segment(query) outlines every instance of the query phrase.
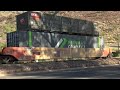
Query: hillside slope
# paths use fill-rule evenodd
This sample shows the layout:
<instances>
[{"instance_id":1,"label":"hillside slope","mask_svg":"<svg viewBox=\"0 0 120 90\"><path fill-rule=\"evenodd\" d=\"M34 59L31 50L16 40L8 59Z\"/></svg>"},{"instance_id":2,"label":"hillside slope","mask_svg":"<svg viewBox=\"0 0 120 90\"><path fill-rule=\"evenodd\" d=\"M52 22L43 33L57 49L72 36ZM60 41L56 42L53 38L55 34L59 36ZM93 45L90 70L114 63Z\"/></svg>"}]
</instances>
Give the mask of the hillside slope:
<instances>
[{"instance_id":1,"label":"hillside slope","mask_svg":"<svg viewBox=\"0 0 120 90\"><path fill-rule=\"evenodd\" d=\"M120 11L41 11L44 13L54 14L55 15L68 17L80 19L84 19L86 20L93 21L96 28L100 33L101 36L104 36L106 42L116 42L118 38L117 39L117 34L119 37L120 29L119 31L120 27ZM23 11L1 11L0 14L0 47L3 47L6 43L6 33L13 31L17 30L16 29L16 20L15 16L19 14L20 13L25 12ZM105 44L108 45L107 43Z\"/></svg>"}]
</instances>

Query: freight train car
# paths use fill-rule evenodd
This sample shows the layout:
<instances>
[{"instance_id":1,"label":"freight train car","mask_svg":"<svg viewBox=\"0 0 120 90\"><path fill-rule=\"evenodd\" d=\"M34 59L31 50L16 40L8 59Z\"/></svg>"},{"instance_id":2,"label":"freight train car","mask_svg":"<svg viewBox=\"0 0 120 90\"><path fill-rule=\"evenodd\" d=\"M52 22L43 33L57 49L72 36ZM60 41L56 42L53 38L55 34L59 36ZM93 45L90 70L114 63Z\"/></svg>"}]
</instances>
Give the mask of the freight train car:
<instances>
[{"instance_id":1,"label":"freight train car","mask_svg":"<svg viewBox=\"0 0 120 90\"><path fill-rule=\"evenodd\" d=\"M65 33L80 34L89 35L98 36L99 34L99 33L95 28L93 22L85 20L80 19L76 19L60 16L56 16L48 14L43 14L36 12L28 12L24 13L19 15L18 14L16 18L17 22L17 30L21 31L32 30L41 31L52 32Z\"/></svg>"},{"instance_id":2,"label":"freight train car","mask_svg":"<svg viewBox=\"0 0 120 90\"><path fill-rule=\"evenodd\" d=\"M7 33L7 47L45 47L60 48L99 48L100 46L100 41L102 46L104 46L104 42L101 42L102 39L103 40L104 39L96 36L90 36L74 35L65 34L51 33L42 32L34 31L14 31L16 32Z\"/></svg>"},{"instance_id":3,"label":"freight train car","mask_svg":"<svg viewBox=\"0 0 120 90\"><path fill-rule=\"evenodd\" d=\"M18 62L22 62L26 61L29 62L46 61L61 60L61 61L68 60L76 60L76 59L78 60L85 59L87 60L99 58L106 58L110 56L112 52L111 48L101 48L103 49L99 48L55 48L39 47L30 47L32 48L28 47L7 47L3 49L0 55L0 62L9 63Z\"/></svg>"},{"instance_id":4,"label":"freight train car","mask_svg":"<svg viewBox=\"0 0 120 90\"><path fill-rule=\"evenodd\" d=\"M61 60L65 60L84 59L97 58L104 57L109 57L107 56L111 55L112 51L110 48L106 48L104 44L104 39L98 36L98 31L96 34L96 31L94 29L93 23L85 20L81 20L64 17L47 15L48 14L42 15L38 14L40 13L27 12L17 16L17 31L9 33L7 33L7 47L3 48L0 55L0 60L1 62L10 63L21 61L31 61L29 62L35 61L39 61L43 60L44 61ZM56 33L52 31L58 31L59 33ZM69 32L67 33L60 33L61 32ZM45 30L47 31L51 31L49 32L45 32Z\"/></svg>"},{"instance_id":5,"label":"freight train car","mask_svg":"<svg viewBox=\"0 0 120 90\"><path fill-rule=\"evenodd\" d=\"M45 60L43 61L49 60L47 61L58 60L67 60L82 59L92 59L103 57L103 58L108 57L111 53L112 52L110 48L106 48L102 49L98 48L54 48L38 47L31 47L33 48L25 47L7 47L3 49L2 54L3 55L8 57L6 58L7 57L0 59L3 60L5 59L7 62L22 61L41 61Z\"/></svg>"},{"instance_id":6,"label":"freight train car","mask_svg":"<svg viewBox=\"0 0 120 90\"><path fill-rule=\"evenodd\" d=\"M10 46L3 49L2 52L3 57L6 56L8 57L2 58L0 59L2 60L6 60L8 62L21 61L19 62L26 61L30 61L28 62L35 61L44 61L49 60L47 61L58 60L67 60L82 59L105 58L111 55L112 51L108 46L108 48L104 46L103 38L97 37L91 37L85 36L87 37L77 36L77 37L75 40L73 36L72 40L68 35L67 39L64 39L62 42L61 39L59 37L53 37L59 40L58 41L50 42L51 38L49 37L47 37L48 41L44 41L44 38L38 39L39 43L39 44L34 43L34 44L29 39L28 42L30 43L26 43L27 39L24 39L23 41L25 42L20 42L21 47L18 47L14 45L19 45L19 42L20 41L14 42L8 45L12 45L10 48ZM53 36L54 36L57 34L53 34ZM43 33L47 35L49 34ZM20 37L20 40L22 40L22 39ZM41 45L38 47L36 46ZM81 42L80 40L81 38ZM17 42L18 44L16 44ZM26 46L27 44L28 46ZM29 46L30 44L31 46ZM32 46L33 44L34 46ZM40 43L41 42L43 43ZM51 43L53 44L50 44ZM22 46L23 45L25 46Z\"/></svg>"}]
</instances>

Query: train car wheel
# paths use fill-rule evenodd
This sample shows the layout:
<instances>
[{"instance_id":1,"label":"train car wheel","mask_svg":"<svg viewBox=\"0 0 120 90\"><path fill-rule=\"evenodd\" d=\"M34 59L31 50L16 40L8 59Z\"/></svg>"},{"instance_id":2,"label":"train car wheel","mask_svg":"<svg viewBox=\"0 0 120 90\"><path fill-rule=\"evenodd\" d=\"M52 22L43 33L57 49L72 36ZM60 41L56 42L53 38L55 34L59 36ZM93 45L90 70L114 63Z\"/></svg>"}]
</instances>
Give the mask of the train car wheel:
<instances>
[{"instance_id":1,"label":"train car wheel","mask_svg":"<svg viewBox=\"0 0 120 90\"><path fill-rule=\"evenodd\" d=\"M3 58L3 64L12 64L17 61L14 57L10 56L7 56Z\"/></svg>"}]
</instances>

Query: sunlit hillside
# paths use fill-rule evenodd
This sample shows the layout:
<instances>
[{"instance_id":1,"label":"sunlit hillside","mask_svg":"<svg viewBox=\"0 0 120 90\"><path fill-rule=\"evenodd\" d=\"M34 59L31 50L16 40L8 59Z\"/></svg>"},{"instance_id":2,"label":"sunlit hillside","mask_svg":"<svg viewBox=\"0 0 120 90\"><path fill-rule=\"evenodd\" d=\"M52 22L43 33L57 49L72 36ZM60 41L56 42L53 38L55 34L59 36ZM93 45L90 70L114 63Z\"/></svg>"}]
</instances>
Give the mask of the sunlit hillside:
<instances>
[{"instance_id":1,"label":"sunlit hillside","mask_svg":"<svg viewBox=\"0 0 120 90\"><path fill-rule=\"evenodd\" d=\"M118 40L117 35L119 36L120 30L119 31L120 25L119 26L120 22L120 11L42 11L42 13L46 13L62 16L74 18L81 19L90 20L88 21L93 21L96 28L100 33L101 36L104 36L106 42L106 45L109 45L107 44L108 42L112 42L112 43L117 41ZM0 47L4 46L6 43L6 33L11 32L16 30L16 20L15 16L18 14L24 12L22 11L1 11L0 14Z\"/></svg>"}]
</instances>

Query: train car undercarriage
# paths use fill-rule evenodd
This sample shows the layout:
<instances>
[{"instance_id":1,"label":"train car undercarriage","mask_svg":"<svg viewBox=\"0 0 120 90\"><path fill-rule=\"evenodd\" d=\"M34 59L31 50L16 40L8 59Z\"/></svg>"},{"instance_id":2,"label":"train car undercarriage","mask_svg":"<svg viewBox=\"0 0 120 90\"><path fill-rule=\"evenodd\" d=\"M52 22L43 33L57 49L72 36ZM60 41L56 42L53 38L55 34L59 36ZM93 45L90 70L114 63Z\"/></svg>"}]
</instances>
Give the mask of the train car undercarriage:
<instances>
[{"instance_id":1,"label":"train car undercarriage","mask_svg":"<svg viewBox=\"0 0 120 90\"><path fill-rule=\"evenodd\" d=\"M48 48L42 47L44 48L37 47L33 48L35 47L30 48L28 47L7 47L3 49L1 54L0 55L0 62L5 63L23 62L25 61L28 62L34 62L51 61L55 61L68 60L85 59L91 59L100 58L104 58L108 57L111 53L112 52L110 48L106 48L102 49L98 48Z\"/></svg>"}]
</instances>

